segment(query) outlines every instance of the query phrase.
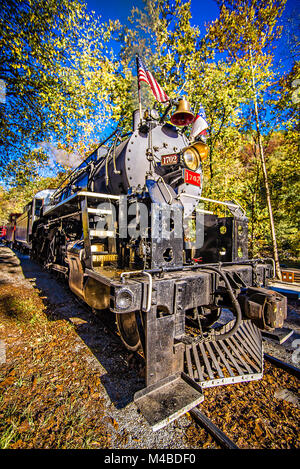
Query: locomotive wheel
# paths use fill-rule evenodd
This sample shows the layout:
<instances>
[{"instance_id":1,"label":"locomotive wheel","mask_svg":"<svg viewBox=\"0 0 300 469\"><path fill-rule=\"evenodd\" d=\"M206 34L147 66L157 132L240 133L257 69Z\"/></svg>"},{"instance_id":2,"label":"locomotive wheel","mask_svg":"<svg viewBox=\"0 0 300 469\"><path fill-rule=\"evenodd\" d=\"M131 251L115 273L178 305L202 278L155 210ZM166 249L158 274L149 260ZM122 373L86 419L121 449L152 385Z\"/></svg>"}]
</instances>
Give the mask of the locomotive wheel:
<instances>
[{"instance_id":1,"label":"locomotive wheel","mask_svg":"<svg viewBox=\"0 0 300 469\"><path fill-rule=\"evenodd\" d=\"M142 345L141 341L135 312L116 314L116 321L117 327L121 337L122 341L128 350L135 351L142 349Z\"/></svg>"}]
</instances>

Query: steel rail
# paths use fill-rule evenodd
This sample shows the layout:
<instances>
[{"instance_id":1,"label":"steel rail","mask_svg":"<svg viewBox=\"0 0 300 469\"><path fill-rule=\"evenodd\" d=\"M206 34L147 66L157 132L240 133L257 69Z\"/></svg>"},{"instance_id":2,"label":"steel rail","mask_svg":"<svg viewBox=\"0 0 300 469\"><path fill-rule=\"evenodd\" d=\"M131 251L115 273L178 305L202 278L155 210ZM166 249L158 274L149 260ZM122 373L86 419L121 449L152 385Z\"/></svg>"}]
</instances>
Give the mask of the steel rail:
<instances>
[{"instance_id":1,"label":"steel rail","mask_svg":"<svg viewBox=\"0 0 300 469\"><path fill-rule=\"evenodd\" d=\"M277 358L270 355L266 353L264 353L264 358L269 362L277 367L282 369L290 374L291 374L300 379L300 368L298 368Z\"/></svg>"},{"instance_id":2,"label":"steel rail","mask_svg":"<svg viewBox=\"0 0 300 469\"><path fill-rule=\"evenodd\" d=\"M228 449L239 449L239 447L221 430L205 415L197 408L193 408L189 412L194 419L198 422L216 439L223 448Z\"/></svg>"}]
</instances>

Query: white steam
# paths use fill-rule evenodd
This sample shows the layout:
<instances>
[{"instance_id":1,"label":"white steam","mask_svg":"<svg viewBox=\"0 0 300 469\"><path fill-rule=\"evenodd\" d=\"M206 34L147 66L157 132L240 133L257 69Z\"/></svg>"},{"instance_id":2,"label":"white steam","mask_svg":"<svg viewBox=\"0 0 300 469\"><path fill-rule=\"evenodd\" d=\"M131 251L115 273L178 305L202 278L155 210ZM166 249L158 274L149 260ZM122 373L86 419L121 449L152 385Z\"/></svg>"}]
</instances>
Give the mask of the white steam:
<instances>
[{"instance_id":1,"label":"white steam","mask_svg":"<svg viewBox=\"0 0 300 469\"><path fill-rule=\"evenodd\" d=\"M52 168L58 164L67 167L74 168L81 164L82 160L83 160L79 153L75 152L67 152L66 150L57 148L55 145L49 142L41 142L38 149L42 149L49 157L49 164Z\"/></svg>"}]
</instances>

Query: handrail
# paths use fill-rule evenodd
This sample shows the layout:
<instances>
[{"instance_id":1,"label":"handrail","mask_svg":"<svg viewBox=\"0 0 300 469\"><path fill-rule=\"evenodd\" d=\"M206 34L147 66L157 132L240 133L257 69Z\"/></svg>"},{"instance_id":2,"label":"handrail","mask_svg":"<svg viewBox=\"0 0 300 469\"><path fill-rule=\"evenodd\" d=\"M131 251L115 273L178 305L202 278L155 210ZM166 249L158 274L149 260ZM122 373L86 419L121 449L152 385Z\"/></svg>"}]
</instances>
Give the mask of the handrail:
<instances>
[{"instance_id":1,"label":"handrail","mask_svg":"<svg viewBox=\"0 0 300 469\"><path fill-rule=\"evenodd\" d=\"M184 197L192 198L197 200L201 200L217 204L222 205L229 206L227 207L237 208L242 210L244 214L246 213L244 209L238 204L236 204L229 202L225 202L213 199L207 198L201 196L197 196L185 193L180 193L178 196L178 198L185 196Z\"/></svg>"},{"instance_id":2,"label":"handrail","mask_svg":"<svg viewBox=\"0 0 300 469\"><path fill-rule=\"evenodd\" d=\"M47 208L44 212L44 214L47 214L56 209L56 208L61 206L75 198L80 196L85 197L90 197L104 199L119 200L120 196L109 194L93 192L85 191L80 191L73 194L67 198L58 203L59 204L47 206Z\"/></svg>"}]
</instances>

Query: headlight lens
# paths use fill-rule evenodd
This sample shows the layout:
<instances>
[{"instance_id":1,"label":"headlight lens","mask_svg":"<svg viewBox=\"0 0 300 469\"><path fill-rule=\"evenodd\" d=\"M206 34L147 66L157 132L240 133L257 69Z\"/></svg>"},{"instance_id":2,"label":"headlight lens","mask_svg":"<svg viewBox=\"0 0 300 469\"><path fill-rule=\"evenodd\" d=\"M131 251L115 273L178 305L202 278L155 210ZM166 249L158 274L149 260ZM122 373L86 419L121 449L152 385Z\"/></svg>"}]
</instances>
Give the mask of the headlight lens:
<instances>
[{"instance_id":1,"label":"headlight lens","mask_svg":"<svg viewBox=\"0 0 300 469\"><path fill-rule=\"evenodd\" d=\"M122 289L117 293L116 300L116 305L118 309L122 309L125 310L131 307L131 306L133 302L133 295L131 291L127 289Z\"/></svg>"},{"instance_id":2,"label":"headlight lens","mask_svg":"<svg viewBox=\"0 0 300 469\"><path fill-rule=\"evenodd\" d=\"M183 161L186 167L191 170L195 171L199 168L200 164L200 162L207 158L207 157L209 153L209 148L205 143L198 141L200 142L196 142L186 149L183 154Z\"/></svg>"},{"instance_id":3,"label":"headlight lens","mask_svg":"<svg viewBox=\"0 0 300 469\"><path fill-rule=\"evenodd\" d=\"M199 168L200 164L200 159L198 153L191 147L184 151L183 156L183 160L186 167L191 170L195 171Z\"/></svg>"}]
</instances>

